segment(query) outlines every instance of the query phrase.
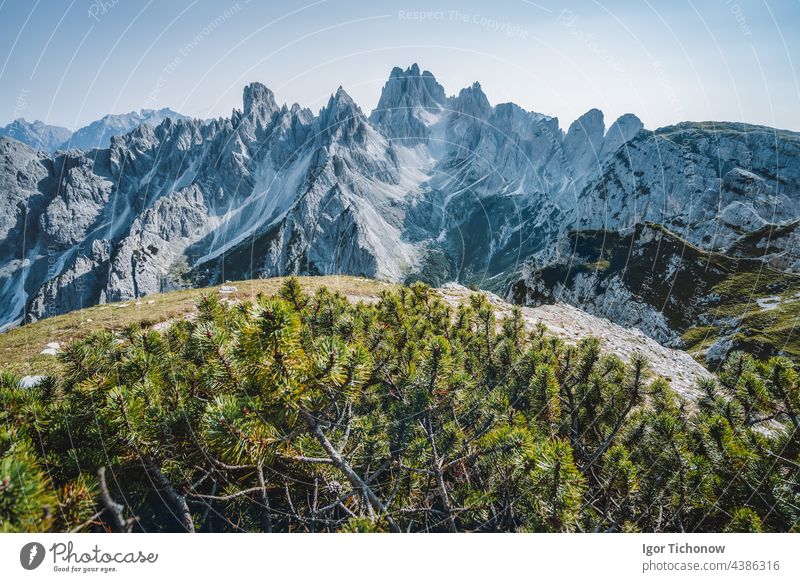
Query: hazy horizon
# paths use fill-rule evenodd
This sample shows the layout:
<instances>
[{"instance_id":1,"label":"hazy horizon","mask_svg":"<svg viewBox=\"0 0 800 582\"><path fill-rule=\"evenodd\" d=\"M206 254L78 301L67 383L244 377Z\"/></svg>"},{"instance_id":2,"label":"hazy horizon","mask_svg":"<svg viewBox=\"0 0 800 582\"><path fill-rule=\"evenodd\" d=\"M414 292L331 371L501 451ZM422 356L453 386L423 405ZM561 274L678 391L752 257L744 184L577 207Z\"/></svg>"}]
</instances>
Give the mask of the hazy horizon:
<instances>
[{"instance_id":1,"label":"hazy horizon","mask_svg":"<svg viewBox=\"0 0 800 582\"><path fill-rule=\"evenodd\" d=\"M156 6L153 0L75 0L49 3L6 0L0 3L0 40L5 56L0 62L0 125L21 117L76 129L107 114L169 107L185 115L201 118L228 116L232 108L241 108L241 88L255 80L274 90L278 103L298 103L317 112L341 84L366 113L374 108L391 69L416 64L434 74L450 96L477 80L493 104L511 101L528 110L558 117L563 128L592 107L604 111L607 125L624 113L635 113L651 129L683 121L735 121L800 131L800 87L794 64L800 45L791 31L800 19L800 3L766 2L745 6L729 0L710 3L677 2L665 7L646 2L632 7L620 2L510 2L496 5L448 0L427 6L377 0L365 8L349 0L318 0L282 8L246 0L221 4L198 0L184 0Z\"/></svg>"}]
</instances>

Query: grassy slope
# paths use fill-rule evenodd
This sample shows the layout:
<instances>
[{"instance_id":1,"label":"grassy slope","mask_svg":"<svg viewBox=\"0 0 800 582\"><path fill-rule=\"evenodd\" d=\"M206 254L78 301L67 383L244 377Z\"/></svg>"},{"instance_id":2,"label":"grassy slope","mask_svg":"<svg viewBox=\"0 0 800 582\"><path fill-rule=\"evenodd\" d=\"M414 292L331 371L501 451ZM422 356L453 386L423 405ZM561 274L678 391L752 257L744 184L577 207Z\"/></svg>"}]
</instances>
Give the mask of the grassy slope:
<instances>
[{"instance_id":1,"label":"grassy slope","mask_svg":"<svg viewBox=\"0 0 800 582\"><path fill-rule=\"evenodd\" d=\"M684 333L683 339L692 353L701 354L721 336L729 336L735 347L761 358L778 354L786 355L796 361L800 361L800 281L769 269L759 271L735 273L711 289L720 296L720 301L708 312L716 324L693 326ZM764 301L773 298L769 303L759 304L758 300Z\"/></svg>"},{"instance_id":2,"label":"grassy slope","mask_svg":"<svg viewBox=\"0 0 800 582\"><path fill-rule=\"evenodd\" d=\"M202 289L183 290L149 296L136 301L122 302L96 306L72 312L13 329L0 335L0 369L8 370L20 375L37 375L50 373L56 370L58 363L56 356L40 354L48 342L66 343L85 336L98 329L120 329L130 324L149 326L165 321L184 317L194 311L197 298L203 293L218 293L219 286ZM324 276L320 277L301 277L300 281L304 288L311 291L324 286L355 298L373 298L382 290L392 286L387 283L348 276ZM228 283L238 288L238 292L225 295L233 299L249 299L260 293L275 293L286 278L273 278L242 281Z\"/></svg>"}]
</instances>

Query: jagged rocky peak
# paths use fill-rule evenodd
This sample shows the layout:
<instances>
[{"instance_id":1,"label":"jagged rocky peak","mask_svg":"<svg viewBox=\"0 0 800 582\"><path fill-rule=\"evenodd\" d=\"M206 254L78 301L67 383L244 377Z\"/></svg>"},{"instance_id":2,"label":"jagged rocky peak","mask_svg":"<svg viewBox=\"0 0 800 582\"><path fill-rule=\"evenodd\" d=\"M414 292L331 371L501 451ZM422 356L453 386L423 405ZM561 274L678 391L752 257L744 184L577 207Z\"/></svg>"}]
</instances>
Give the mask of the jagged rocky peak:
<instances>
[{"instance_id":1,"label":"jagged rocky peak","mask_svg":"<svg viewBox=\"0 0 800 582\"><path fill-rule=\"evenodd\" d=\"M313 112L307 108L303 108L298 103L294 103L290 106L284 104L280 107L277 121L276 130L279 134L283 134L298 127L311 125L315 119Z\"/></svg>"},{"instance_id":2,"label":"jagged rocky peak","mask_svg":"<svg viewBox=\"0 0 800 582\"><path fill-rule=\"evenodd\" d=\"M492 108L479 82L475 82L469 87L463 88L453 102L453 109L458 112L464 115L480 119L486 119L492 112Z\"/></svg>"},{"instance_id":3,"label":"jagged rocky peak","mask_svg":"<svg viewBox=\"0 0 800 582\"><path fill-rule=\"evenodd\" d=\"M520 134L526 135L532 132L537 125L546 126L549 131L553 132L558 129L558 119L539 113L526 110L514 103L509 102L507 103L499 103L493 108L492 125L502 129L506 132L511 131Z\"/></svg>"},{"instance_id":4,"label":"jagged rocky peak","mask_svg":"<svg viewBox=\"0 0 800 582\"><path fill-rule=\"evenodd\" d=\"M124 134L112 136L109 141L109 147L112 152L112 156L116 154L124 156L127 153L140 153L148 150L154 147L158 142L155 128L147 124L143 124ZM77 148L71 148L63 151L84 151Z\"/></svg>"},{"instance_id":5,"label":"jagged rocky peak","mask_svg":"<svg viewBox=\"0 0 800 582\"><path fill-rule=\"evenodd\" d=\"M572 172L575 177L581 176L591 169L598 166L605 133L604 115L600 110L593 108L581 116L571 124L563 141L563 146L566 157L571 167Z\"/></svg>"},{"instance_id":6,"label":"jagged rocky peak","mask_svg":"<svg viewBox=\"0 0 800 582\"><path fill-rule=\"evenodd\" d=\"M612 154L624 144L631 140L634 137L644 128L642 121L635 115L631 113L626 113L619 117L610 127L605 136L603 147L603 153L608 154Z\"/></svg>"},{"instance_id":7,"label":"jagged rocky peak","mask_svg":"<svg viewBox=\"0 0 800 582\"><path fill-rule=\"evenodd\" d=\"M362 137L366 130L367 122L363 112L348 93L340 86L335 94L331 95L327 104L320 112L318 119L319 129L321 137L336 135L346 139L353 137Z\"/></svg>"},{"instance_id":8,"label":"jagged rocky peak","mask_svg":"<svg viewBox=\"0 0 800 582\"><path fill-rule=\"evenodd\" d=\"M570 125L565 140L570 140L581 141L587 139L598 144L602 141L605 133L604 116L600 109L592 108L581 116Z\"/></svg>"},{"instance_id":9,"label":"jagged rocky peak","mask_svg":"<svg viewBox=\"0 0 800 582\"><path fill-rule=\"evenodd\" d=\"M326 118L335 121L340 121L343 115L349 117L355 115L364 116L360 108L342 86L339 86L335 94L331 95L326 106L320 111L320 118Z\"/></svg>"},{"instance_id":10,"label":"jagged rocky peak","mask_svg":"<svg viewBox=\"0 0 800 582\"><path fill-rule=\"evenodd\" d=\"M430 115L442 110L446 101L445 90L436 80L432 73L425 71L420 72L419 66L415 63L406 70L396 67L392 70L389 78L383 88L378 105L370 116L371 123L380 128L391 138L404 140L409 144L426 140L430 133Z\"/></svg>"},{"instance_id":11,"label":"jagged rocky peak","mask_svg":"<svg viewBox=\"0 0 800 582\"><path fill-rule=\"evenodd\" d=\"M280 109L276 102L273 92L264 85L258 82L253 82L245 87L243 93L243 102L244 110L243 112L246 117L253 117L255 120L265 122L271 118L272 114Z\"/></svg>"},{"instance_id":12,"label":"jagged rocky peak","mask_svg":"<svg viewBox=\"0 0 800 582\"><path fill-rule=\"evenodd\" d=\"M299 117L309 122L313 120L313 113L310 109L301 107L298 103L294 102L289 109L289 112L292 116Z\"/></svg>"},{"instance_id":13,"label":"jagged rocky peak","mask_svg":"<svg viewBox=\"0 0 800 582\"><path fill-rule=\"evenodd\" d=\"M393 69L388 80L383 88L379 102L372 116L373 121L383 119L396 108L414 108L418 107L435 111L442 107L446 99L445 90L436 80L432 73L426 70L421 72L416 63L404 71L397 66Z\"/></svg>"}]
</instances>

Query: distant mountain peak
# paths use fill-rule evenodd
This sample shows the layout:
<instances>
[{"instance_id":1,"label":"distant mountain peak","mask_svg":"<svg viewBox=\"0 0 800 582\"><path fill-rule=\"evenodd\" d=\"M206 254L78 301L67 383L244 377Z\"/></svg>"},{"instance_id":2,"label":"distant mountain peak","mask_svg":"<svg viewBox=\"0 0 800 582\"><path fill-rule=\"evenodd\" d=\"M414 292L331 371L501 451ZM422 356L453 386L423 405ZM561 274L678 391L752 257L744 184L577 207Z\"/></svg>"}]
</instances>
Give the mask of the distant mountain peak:
<instances>
[{"instance_id":1,"label":"distant mountain peak","mask_svg":"<svg viewBox=\"0 0 800 582\"><path fill-rule=\"evenodd\" d=\"M487 117L491 114L492 108L479 82L475 81L471 86L462 89L454 101L454 109L460 113L481 119Z\"/></svg>"},{"instance_id":2,"label":"distant mountain peak","mask_svg":"<svg viewBox=\"0 0 800 582\"><path fill-rule=\"evenodd\" d=\"M272 114L280 109L277 104L273 92L263 84L258 82L254 82L247 85L243 91L243 111L245 116L252 117L264 121L270 118Z\"/></svg>"},{"instance_id":3,"label":"distant mountain peak","mask_svg":"<svg viewBox=\"0 0 800 582\"><path fill-rule=\"evenodd\" d=\"M603 153L612 153L617 150L620 146L629 141L644 128L642 121L635 115L631 113L626 113L621 116L611 125L606 133L603 146Z\"/></svg>"},{"instance_id":4,"label":"distant mountain peak","mask_svg":"<svg viewBox=\"0 0 800 582\"><path fill-rule=\"evenodd\" d=\"M360 131L367 125L367 121L361 109L343 87L339 86L336 92L330 96L326 106L321 109L318 117L319 129L325 136L334 134L344 136L348 138L361 133Z\"/></svg>"},{"instance_id":5,"label":"distant mountain peak","mask_svg":"<svg viewBox=\"0 0 800 582\"><path fill-rule=\"evenodd\" d=\"M156 127L167 118L178 119L187 119L187 117L168 108L156 109L143 109L121 114L110 114L79 129L57 147L62 150L73 149L87 150L109 147L112 138L124 135L134 130L143 124L147 124Z\"/></svg>"},{"instance_id":6,"label":"distant mountain peak","mask_svg":"<svg viewBox=\"0 0 800 582\"><path fill-rule=\"evenodd\" d=\"M418 65L415 63L405 70L395 66L383 88L376 111L401 107L421 107L429 109L435 109L441 107L446 99L445 90L436 80L432 73L426 70L421 73Z\"/></svg>"},{"instance_id":7,"label":"distant mountain peak","mask_svg":"<svg viewBox=\"0 0 800 582\"><path fill-rule=\"evenodd\" d=\"M326 117L332 115L337 118L343 115L363 115L361 109L343 87L339 86L336 92L330 96L327 104L323 110Z\"/></svg>"},{"instance_id":8,"label":"distant mountain peak","mask_svg":"<svg viewBox=\"0 0 800 582\"><path fill-rule=\"evenodd\" d=\"M370 116L370 121L387 133L390 137L414 142L426 139L428 135L428 129L420 116L425 112L435 112L441 110L446 102L445 90L429 71L420 72L419 66L415 63L405 70L396 67L391 71L390 76L384 86L377 106Z\"/></svg>"},{"instance_id":9,"label":"distant mountain peak","mask_svg":"<svg viewBox=\"0 0 800 582\"><path fill-rule=\"evenodd\" d=\"M601 163L601 153L605 133L604 114L599 109L593 108L572 122L564 138L564 148L573 176L581 176L593 168L599 168Z\"/></svg>"},{"instance_id":10,"label":"distant mountain peak","mask_svg":"<svg viewBox=\"0 0 800 582\"><path fill-rule=\"evenodd\" d=\"M346 101L354 105L356 105L352 98L343 87L342 85L339 85L335 94L334 98L339 101Z\"/></svg>"},{"instance_id":11,"label":"distant mountain peak","mask_svg":"<svg viewBox=\"0 0 800 582\"><path fill-rule=\"evenodd\" d=\"M17 140L35 149L50 152L54 150L71 135L71 131L67 128L56 126L46 124L39 120L35 120L30 122L21 117L15 120L4 127L0 128L0 136L6 136Z\"/></svg>"}]
</instances>

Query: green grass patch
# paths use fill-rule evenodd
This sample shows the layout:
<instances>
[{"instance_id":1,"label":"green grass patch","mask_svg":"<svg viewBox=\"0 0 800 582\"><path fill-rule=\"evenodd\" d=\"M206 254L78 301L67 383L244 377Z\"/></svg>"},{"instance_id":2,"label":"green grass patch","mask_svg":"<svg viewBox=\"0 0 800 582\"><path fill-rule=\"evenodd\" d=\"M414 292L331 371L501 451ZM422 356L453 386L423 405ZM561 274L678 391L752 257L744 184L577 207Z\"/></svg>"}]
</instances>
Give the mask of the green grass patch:
<instances>
[{"instance_id":1,"label":"green grass patch","mask_svg":"<svg viewBox=\"0 0 800 582\"><path fill-rule=\"evenodd\" d=\"M43 375L55 373L59 366L57 356L40 354L49 342L57 342L63 345L86 337L96 330L119 330L131 324L147 327L166 321L184 318L196 310L196 301L203 293L219 293L219 286L198 289L182 290L148 296L135 300L99 305L64 314L12 329L0 335L0 370L6 370L21 375ZM301 286L310 293L323 286L352 297L369 299L378 296L381 290L395 288L392 284L368 279L346 276L300 277ZM223 295L232 300L251 299L260 293L275 294L286 278L278 278L237 281L226 284L237 287L237 292Z\"/></svg>"}]
</instances>

